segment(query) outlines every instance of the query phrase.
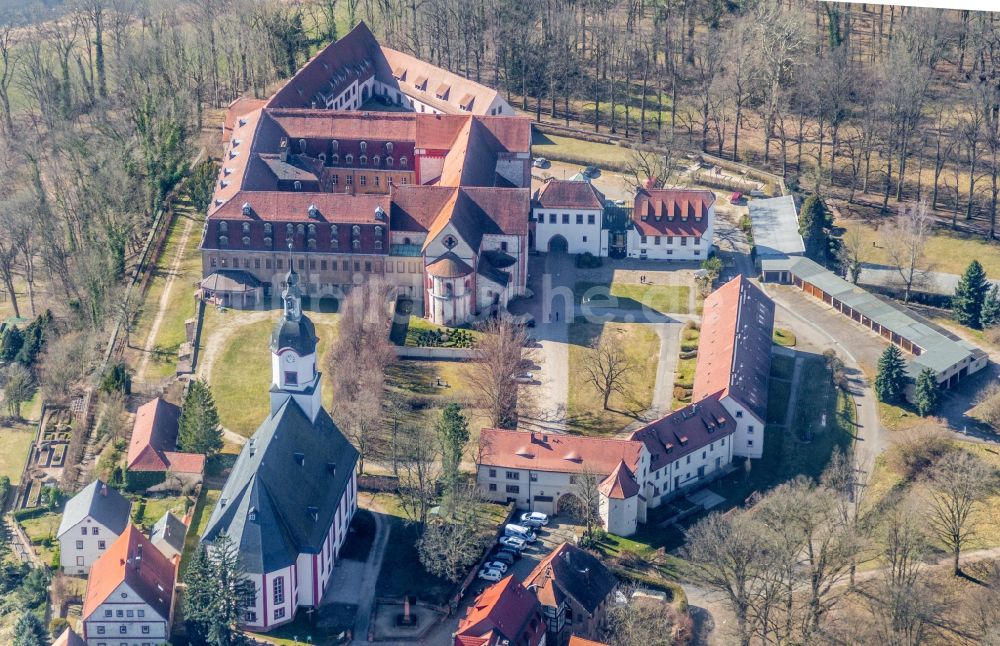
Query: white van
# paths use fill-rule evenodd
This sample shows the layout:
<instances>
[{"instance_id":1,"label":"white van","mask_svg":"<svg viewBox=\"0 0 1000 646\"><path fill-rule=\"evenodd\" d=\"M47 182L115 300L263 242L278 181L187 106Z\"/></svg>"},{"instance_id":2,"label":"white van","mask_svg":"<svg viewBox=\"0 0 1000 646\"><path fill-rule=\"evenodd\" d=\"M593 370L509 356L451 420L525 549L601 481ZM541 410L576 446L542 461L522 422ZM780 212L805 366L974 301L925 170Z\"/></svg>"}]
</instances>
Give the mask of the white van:
<instances>
[{"instance_id":1,"label":"white van","mask_svg":"<svg viewBox=\"0 0 1000 646\"><path fill-rule=\"evenodd\" d=\"M504 535L520 538L529 543L534 543L537 539L536 534L529 528L522 525L513 524L511 523L506 525L504 529Z\"/></svg>"}]
</instances>

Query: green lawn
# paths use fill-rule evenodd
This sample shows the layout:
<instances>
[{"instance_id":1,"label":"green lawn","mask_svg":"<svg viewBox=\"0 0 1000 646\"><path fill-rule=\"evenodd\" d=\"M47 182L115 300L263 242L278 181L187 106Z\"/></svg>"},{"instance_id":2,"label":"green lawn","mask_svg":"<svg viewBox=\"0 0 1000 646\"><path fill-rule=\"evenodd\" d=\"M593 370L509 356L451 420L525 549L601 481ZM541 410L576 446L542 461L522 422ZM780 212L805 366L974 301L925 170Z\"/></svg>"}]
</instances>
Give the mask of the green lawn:
<instances>
[{"instance_id":1,"label":"green lawn","mask_svg":"<svg viewBox=\"0 0 1000 646\"><path fill-rule=\"evenodd\" d=\"M148 530L165 515L168 511L172 512L179 518L183 518L185 513L188 499L183 496L168 496L166 497L151 497L145 498L145 506L142 518L134 518L133 521L142 526ZM134 513L139 503L138 498L133 504L133 511Z\"/></svg>"},{"instance_id":2,"label":"green lawn","mask_svg":"<svg viewBox=\"0 0 1000 646\"><path fill-rule=\"evenodd\" d=\"M936 228L926 243L924 256L932 262L936 271L962 275L971 259L978 259L990 278L1000 278L1000 245L988 241L981 236L974 236L949 230L944 228ZM862 247L865 251L864 262L891 265L886 253L881 234L872 226L858 220L838 220L835 225L848 229L861 231Z\"/></svg>"},{"instance_id":3,"label":"green lawn","mask_svg":"<svg viewBox=\"0 0 1000 646\"><path fill-rule=\"evenodd\" d=\"M772 338L774 344L786 347L794 347L796 344L796 337L794 333L789 330L780 328L774 328Z\"/></svg>"},{"instance_id":4,"label":"green lawn","mask_svg":"<svg viewBox=\"0 0 1000 646\"><path fill-rule=\"evenodd\" d=\"M586 304L594 308L605 307L613 307L630 310L639 310L645 308L666 313L689 313L690 286L684 285L651 285L615 282L610 284L585 281L580 281L574 284L574 297L578 304L586 299Z\"/></svg>"},{"instance_id":5,"label":"green lawn","mask_svg":"<svg viewBox=\"0 0 1000 646\"><path fill-rule=\"evenodd\" d=\"M188 562L198 548L199 541L206 528L213 510L221 494L221 490L205 486L202 490L194 510L190 527L185 540L184 550L179 572L183 573Z\"/></svg>"},{"instance_id":6,"label":"green lawn","mask_svg":"<svg viewBox=\"0 0 1000 646\"><path fill-rule=\"evenodd\" d=\"M580 164L589 163L614 167L620 167L631 159L631 150L616 145L610 144L595 143L579 139L555 135L544 134L533 130L532 137L532 154L536 157L543 157L554 160Z\"/></svg>"},{"instance_id":7,"label":"green lawn","mask_svg":"<svg viewBox=\"0 0 1000 646\"><path fill-rule=\"evenodd\" d=\"M10 478L11 484L15 486L20 483L20 479L34 438L34 432L29 425L19 424L4 428L0 433L0 445L2 449L0 453L0 476L6 476Z\"/></svg>"},{"instance_id":8,"label":"green lawn","mask_svg":"<svg viewBox=\"0 0 1000 646\"><path fill-rule=\"evenodd\" d=\"M321 629L314 625L317 619L314 612L310 620L310 614L303 610L297 612L294 620L290 623L272 630L265 634L249 633L255 640L282 646L302 646L309 644L320 646L332 646L348 643L346 639L339 639L339 635L353 627L357 612L357 606L349 604L330 604L323 606L320 612L323 617L324 624L331 628Z\"/></svg>"},{"instance_id":9,"label":"green lawn","mask_svg":"<svg viewBox=\"0 0 1000 646\"><path fill-rule=\"evenodd\" d=\"M776 378L789 380L793 377L795 358L786 354L774 352L771 359L771 375Z\"/></svg>"},{"instance_id":10,"label":"green lawn","mask_svg":"<svg viewBox=\"0 0 1000 646\"><path fill-rule=\"evenodd\" d=\"M571 428L585 434L605 435L617 432L634 420L651 405L659 353L659 337L649 326L638 324L613 323L601 324L576 322L569 326L569 356L568 421ZM613 392L609 402L609 410L603 410L602 397L593 385L587 382L583 368L591 343L602 335L620 334L622 344L635 367L629 378L628 397Z\"/></svg>"},{"instance_id":11,"label":"green lawn","mask_svg":"<svg viewBox=\"0 0 1000 646\"><path fill-rule=\"evenodd\" d=\"M414 347L428 346L439 347L469 347L482 335L479 331L463 328L454 328L436 325L421 317L410 315L408 322L404 343L405 346ZM442 339L430 342L429 338Z\"/></svg>"},{"instance_id":12,"label":"green lawn","mask_svg":"<svg viewBox=\"0 0 1000 646\"><path fill-rule=\"evenodd\" d=\"M883 426L890 431L905 431L924 424L927 420L919 416L914 408L908 402L903 402L898 405L884 402L878 402L879 415Z\"/></svg>"},{"instance_id":13,"label":"green lawn","mask_svg":"<svg viewBox=\"0 0 1000 646\"><path fill-rule=\"evenodd\" d=\"M775 378L773 372L769 384L769 394L766 420L768 424L773 424L784 425L786 413L791 390L791 382L781 379Z\"/></svg>"},{"instance_id":14,"label":"green lawn","mask_svg":"<svg viewBox=\"0 0 1000 646\"><path fill-rule=\"evenodd\" d=\"M223 426L239 434L249 437L269 413L270 402L268 393L271 379L271 355L269 349L271 331L280 314L277 310L266 320L241 325L239 319L241 313L236 309L220 313L214 308L206 308L206 327L213 334L221 334L224 327L237 325L239 329L229 335L225 347L221 349L211 369L209 380ZM320 372L325 372L325 357L336 329L336 314L307 312L315 324L319 340L317 351ZM323 400L328 406L332 400L330 379L323 379Z\"/></svg>"}]
</instances>

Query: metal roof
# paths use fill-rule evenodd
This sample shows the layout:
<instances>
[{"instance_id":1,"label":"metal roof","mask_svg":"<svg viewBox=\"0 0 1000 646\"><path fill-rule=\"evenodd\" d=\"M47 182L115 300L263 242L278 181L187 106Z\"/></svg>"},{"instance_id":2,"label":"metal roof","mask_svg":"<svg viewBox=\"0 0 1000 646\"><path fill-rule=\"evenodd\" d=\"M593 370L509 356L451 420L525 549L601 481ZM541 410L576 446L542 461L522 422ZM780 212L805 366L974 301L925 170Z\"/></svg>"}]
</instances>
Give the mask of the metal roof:
<instances>
[{"instance_id":1,"label":"metal roof","mask_svg":"<svg viewBox=\"0 0 1000 646\"><path fill-rule=\"evenodd\" d=\"M758 257L763 258L781 255L794 255L803 254L805 250L804 243L799 231L799 221L793 196L787 195L768 199L754 199L750 201L749 208L754 246Z\"/></svg>"},{"instance_id":2,"label":"metal roof","mask_svg":"<svg viewBox=\"0 0 1000 646\"><path fill-rule=\"evenodd\" d=\"M789 258L763 259L761 264L764 271L788 271L793 275L808 282L859 313L920 347L923 352L918 356L913 356L908 363L908 371L913 378L924 368L930 368L936 373L942 373L980 352L977 348L958 338L909 310L892 304L881 298L856 286L807 258L795 257Z\"/></svg>"}]
</instances>

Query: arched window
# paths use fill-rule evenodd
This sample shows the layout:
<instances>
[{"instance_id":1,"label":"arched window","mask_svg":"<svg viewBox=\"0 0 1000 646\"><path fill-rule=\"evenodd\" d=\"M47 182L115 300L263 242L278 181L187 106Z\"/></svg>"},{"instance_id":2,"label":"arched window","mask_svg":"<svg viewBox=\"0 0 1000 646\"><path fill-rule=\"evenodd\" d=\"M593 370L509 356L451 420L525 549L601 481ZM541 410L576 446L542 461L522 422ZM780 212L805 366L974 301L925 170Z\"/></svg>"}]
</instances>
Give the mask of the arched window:
<instances>
[{"instance_id":1,"label":"arched window","mask_svg":"<svg viewBox=\"0 0 1000 646\"><path fill-rule=\"evenodd\" d=\"M379 166L380 158L377 154L372 157L372 164L375 168Z\"/></svg>"},{"instance_id":2,"label":"arched window","mask_svg":"<svg viewBox=\"0 0 1000 646\"><path fill-rule=\"evenodd\" d=\"M339 144L338 140L335 139L330 142L331 149L332 151L336 151L338 150Z\"/></svg>"},{"instance_id":3,"label":"arched window","mask_svg":"<svg viewBox=\"0 0 1000 646\"><path fill-rule=\"evenodd\" d=\"M264 223L264 231L265 235L271 235L272 231L272 224L270 223Z\"/></svg>"},{"instance_id":4,"label":"arched window","mask_svg":"<svg viewBox=\"0 0 1000 646\"><path fill-rule=\"evenodd\" d=\"M266 236L263 241L266 248L272 246L272 239L270 236Z\"/></svg>"},{"instance_id":5,"label":"arched window","mask_svg":"<svg viewBox=\"0 0 1000 646\"><path fill-rule=\"evenodd\" d=\"M381 240L376 240L374 244L374 246L376 250L380 250L383 248L383 244Z\"/></svg>"},{"instance_id":6,"label":"arched window","mask_svg":"<svg viewBox=\"0 0 1000 646\"><path fill-rule=\"evenodd\" d=\"M405 245L409 245L411 244L411 240L409 237L405 237L403 243Z\"/></svg>"},{"instance_id":7,"label":"arched window","mask_svg":"<svg viewBox=\"0 0 1000 646\"><path fill-rule=\"evenodd\" d=\"M361 232L360 226L358 225L353 225L352 228L352 235L355 236L359 236Z\"/></svg>"},{"instance_id":8,"label":"arched window","mask_svg":"<svg viewBox=\"0 0 1000 646\"><path fill-rule=\"evenodd\" d=\"M345 163L348 164L352 164L353 162L353 155L351 154L346 154L345 157Z\"/></svg>"},{"instance_id":9,"label":"arched window","mask_svg":"<svg viewBox=\"0 0 1000 646\"><path fill-rule=\"evenodd\" d=\"M225 221L220 221L219 224L219 232L224 234L228 232L228 223Z\"/></svg>"},{"instance_id":10,"label":"arched window","mask_svg":"<svg viewBox=\"0 0 1000 646\"><path fill-rule=\"evenodd\" d=\"M305 153L307 144L306 139L303 138L299 140L300 153Z\"/></svg>"},{"instance_id":11,"label":"arched window","mask_svg":"<svg viewBox=\"0 0 1000 646\"><path fill-rule=\"evenodd\" d=\"M354 249L359 249L360 247L360 240L355 239L354 241L353 239L352 245Z\"/></svg>"},{"instance_id":12,"label":"arched window","mask_svg":"<svg viewBox=\"0 0 1000 646\"><path fill-rule=\"evenodd\" d=\"M297 191L301 190L302 188L302 182L297 180L293 182L293 189Z\"/></svg>"},{"instance_id":13,"label":"arched window","mask_svg":"<svg viewBox=\"0 0 1000 646\"><path fill-rule=\"evenodd\" d=\"M314 237L316 233L316 225L310 223L307 228L308 234L310 237Z\"/></svg>"},{"instance_id":14,"label":"arched window","mask_svg":"<svg viewBox=\"0 0 1000 646\"><path fill-rule=\"evenodd\" d=\"M393 165L393 159L391 156L387 156L385 162L387 167L392 167Z\"/></svg>"},{"instance_id":15,"label":"arched window","mask_svg":"<svg viewBox=\"0 0 1000 646\"><path fill-rule=\"evenodd\" d=\"M407 158L403 155L400 159L400 165L403 169L407 166Z\"/></svg>"},{"instance_id":16,"label":"arched window","mask_svg":"<svg viewBox=\"0 0 1000 646\"><path fill-rule=\"evenodd\" d=\"M364 153L367 149L367 142L362 140L359 144L359 150Z\"/></svg>"},{"instance_id":17,"label":"arched window","mask_svg":"<svg viewBox=\"0 0 1000 646\"><path fill-rule=\"evenodd\" d=\"M336 224L332 224L331 227L331 236L336 237L338 233L338 227Z\"/></svg>"},{"instance_id":18,"label":"arched window","mask_svg":"<svg viewBox=\"0 0 1000 646\"><path fill-rule=\"evenodd\" d=\"M228 246L228 236L224 235L220 235L219 238L219 245L224 248Z\"/></svg>"},{"instance_id":19,"label":"arched window","mask_svg":"<svg viewBox=\"0 0 1000 646\"><path fill-rule=\"evenodd\" d=\"M244 236L242 239L243 245L244 247L248 247L250 246L250 242L251 240L249 236Z\"/></svg>"},{"instance_id":20,"label":"arched window","mask_svg":"<svg viewBox=\"0 0 1000 646\"><path fill-rule=\"evenodd\" d=\"M308 248L313 250L316 249L316 240L312 238L311 237L308 241Z\"/></svg>"},{"instance_id":21,"label":"arched window","mask_svg":"<svg viewBox=\"0 0 1000 646\"><path fill-rule=\"evenodd\" d=\"M297 225L297 233L302 236L305 232L305 226L301 223Z\"/></svg>"},{"instance_id":22,"label":"arched window","mask_svg":"<svg viewBox=\"0 0 1000 646\"><path fill-rule=\"evenodd\" d=\"M318 156L319 160L325 164L327 158L326 154L321 152Z\"/></svg>"},{"instance_id":23,"label":"arched window","mask_svg":"<svg viewBox=\"0 0 1000 646\"><path fill-rule=\"evenodd\" d=\"M339 163L339 156L336 152L331 155L330 161L332 165L335 165Z\"/></svg>"},{"instance_id":24,"label":"arched window","mask_svg":"<svg viewBox=\"0 0 1000 646\"><path fill-rule=\"evenodd\" d=\"M374 227L374 232L376 237L379 238L382 236L383 231L382 227L378 225Z\"/></svg>"},{"instance_id":25,"label":"arched window","mask_svg":"<svg viewBox=\"0 0 1000 646\"><path fill-rule=\"evenodd\" d=\"M387 153L392 153L393 149L393 143L391 142L386 142L385 147Z\"/></svg>"},{"instance_id":26,"label":"arched window","mask_svg":"<svg viewBox=\"0 0 1000 646\"><path fill-rule=\"evenodd\" d=\"M363 165L367 164L367 156L363 154L359 156L359 165Z\"/></svg>"},{"instance_id":27,"label":"arched window","mask_svg":"<svg viewBox=\"0 0 1000 646\"><path fill-rule=\"evenodd\" d=\"M244 234L246 234L250 232L250 223L245 221L242 225L242 230Z\"/></svg>"},{"instance_id":28,"label":"arched window","mask_svg":"<svg viewBox=\"0 0 1000 646\"><path fill-rule=\"evenodd\" d=\"M290 223L289 222L286 226L286 231L287 235L291 236L294 232L294 225Z\"/></svg>"}]
</instances>

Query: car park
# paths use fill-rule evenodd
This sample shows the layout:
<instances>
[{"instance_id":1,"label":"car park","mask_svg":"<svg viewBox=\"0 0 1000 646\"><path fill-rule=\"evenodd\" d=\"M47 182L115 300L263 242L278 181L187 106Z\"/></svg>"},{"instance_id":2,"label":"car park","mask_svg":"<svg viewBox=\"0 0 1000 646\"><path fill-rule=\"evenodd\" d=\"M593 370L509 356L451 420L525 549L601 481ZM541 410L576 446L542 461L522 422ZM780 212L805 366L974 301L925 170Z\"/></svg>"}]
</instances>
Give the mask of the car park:
<instances>
[{"instance_id":1,"label":"car park","mask_svg":"<svg viewBox=\"0 0 1000 646\"><path fill-rule=\"evenodd\" d=\"M506 573L508 566L507 564L497 560L489 561L484 564L483 569L492 569L497 570L502 573Z\"/></svg>"},{"instance_id":2,"label":"car park","mask_svg":"<svg viewBox=\"0 0 1000 646\"><path fill-rule=\"evenodd\" d=\"M519 538L523 540L527 543L534 543L537 539L536 534L529 528L521 525L510 523L505 526L504 530L505 536Z\"/></svg>"},{"instance_id":3,"label":"car park","mask_svg":"<svg viewBox=\"0 0 1000 646\"><path fill-rule=\"evenodd\" d=\"M519 553L526 547L527 543L523 538L506 535L498 539L498 543L504 547L514 549Z\"/></svg>"},{"instance_id":4,"label":"car park","mask_svg":"<svg viewBox=\"0 0 1000 646\"><path fill-rule=\"evenodd\" d=\"M500 581L503 577L503 573L496 569L483 568L477 573L478 578L488 581L495 582Z\"/></svg>"},{"instance_id":5,"label":"car park","mask_svg":"<svg viewBox=\"0 0 1000 646\"><path fill-rule=\"evenodd\" d=\"M513 552L503 549L499 550L495 550L490 554L489 559L490 561L502 563L509 567L513 564L516 558Z\"/></svg>"},{"instance_id":6,"label":"car park","mask_svg":"<svg viewBox=\"0 0 1000 646\"><path fill-rule=\"evenodd\" d=\"M539 512L527 512L521 515L521 524L528 527L536 528L544 526L548 524L549 520L548 516L546 514Z\"/></svg>"}]
</instances>

